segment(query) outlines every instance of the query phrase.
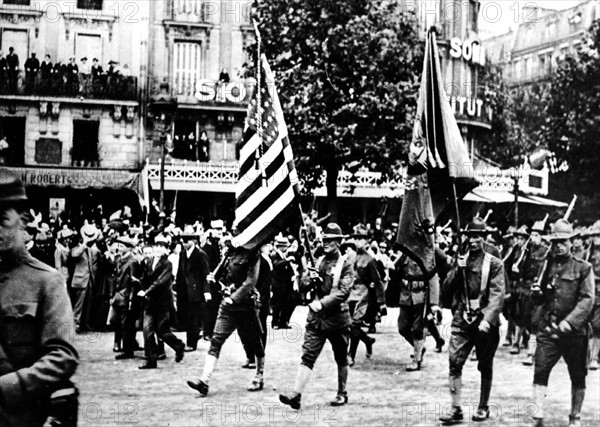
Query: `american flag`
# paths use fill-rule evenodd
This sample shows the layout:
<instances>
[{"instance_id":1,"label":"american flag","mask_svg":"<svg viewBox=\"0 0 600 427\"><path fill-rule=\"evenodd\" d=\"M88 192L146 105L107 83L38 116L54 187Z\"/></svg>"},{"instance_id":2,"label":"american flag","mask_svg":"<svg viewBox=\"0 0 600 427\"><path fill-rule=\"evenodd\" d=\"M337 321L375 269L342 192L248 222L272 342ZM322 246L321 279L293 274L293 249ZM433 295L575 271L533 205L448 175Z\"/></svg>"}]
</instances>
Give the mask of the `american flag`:
<instances>
[{"instance_id":1,"label":"american flag","mask_svg":"<svg viewBox=\"0 0 600 427\"><path fill-rule=\"evenodd\" d=\"M283 113L274 84L274 76L268 64L265 55L260 56L261 69L259 81L253 99L249 105L240 153L240 168L236 190L236 205L234 226L237 232L233 240L234 246L241 246L251 250L261 246L287 227L300 221L300 210L297 186L298 179Z\"/></svg>"}]
</instances>

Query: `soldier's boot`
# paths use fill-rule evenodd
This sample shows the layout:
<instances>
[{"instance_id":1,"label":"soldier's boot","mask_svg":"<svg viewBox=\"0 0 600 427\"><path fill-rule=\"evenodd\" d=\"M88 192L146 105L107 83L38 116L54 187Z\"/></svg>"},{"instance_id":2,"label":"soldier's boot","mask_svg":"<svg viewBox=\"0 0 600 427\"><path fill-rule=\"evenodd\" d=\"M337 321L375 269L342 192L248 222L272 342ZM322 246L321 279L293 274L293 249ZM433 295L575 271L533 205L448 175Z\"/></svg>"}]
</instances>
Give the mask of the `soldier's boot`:
<instances>
[{"instance_id":1,"label":"soldier's boot","mask_svg":"<svg viewBox=\"0 0 600 427\"><path fill-rule=\"evenodd\" d=\"M510 349L510 354L519 354L520 352L522 333L522 328L516 326L515 328L515 332L514 339L511 350Z\"/></svg>"},{"instance_id":2,"label":"soldier's boot","mask_svg":"<svg viewBox=\"0 0 600 427\"><path fill-rule=\"evenodd\" d=\"M256 372L255 377L250 385L246 390L253 392L262 390L264 386L264 382L263 375L264 371L265 357L255 357L256 361Z\"/></svg>"},{"instance_id":3,"label":"soldier's boot","mask_svg":"<svg viewBox=\"0 0 600 427\"><path fill-rule=\"evenodd\" d=\"M585 388L572 388L571 411L569 418L569 427L574 427L581 426L580 415L585 395Z\"/></svg>"},{"instance_id":4,"label":"soldier's boot","mask_svg":"<svg viewBox=\"0 0 600 427\"><path fill-rule=\"evenodd\" d=\"M359 338L353 335L352 334L350 342L349 355L349 365L350 367L354 366L356 353L359 342Z\"/></svg>"},{"instance_id":5,"label":"soldier's boot","mask_svg":"<svg viewBox=\"0 0 600 427\"><path fill-rule=\"evenodd\" d=\"M422 363L423 355L424 340L414 340L414 353L412 362L405 370L409 372L420 371Z\"/></svg>"},{"instance_id":6,"label":"soldier's boot","mask_svg":"<svg viewBox=\"0 0 600 427\"><path fill-rule=\"evenodd\" d=\"M292 392L287 394L280 394L279 397L280 402L290 406L292 409L299 410L301 407L301 396L302 392L309 380L312 372L313 371L304 364L300 364L297 375Z\"/></svg>"},{"instance_id":7,"label":"soldier's boot","mask_svg":"<svg viewBox=\"0 0 600 427\"><path fill-rule=\"evenodd\" d=\"M358 338L365 343L366 349L366 357L369 358L372 356L373 352L373 345L376 341L376 339L368 336L366 332L365 333L362 329L358 329Z\"/></svg>"},{"instance_id":8,"label":"soldier's boot","mask_svg":"<svg viewBox=\"0 0 600 427\"><path fill-rule=\"evenodd\" d=\"M480 395L480 400L478 408L474 415L472 416L472 420L478 422L485 421L489 416L489 408L488 404L491 391L492 383L492 379L485 379L481 378Z\"/></svg>"},{"instance_id":9,"label":"soldier's boot","mask_svg":"<svg viewBox=\"0 0 600 427\"><path fill-rule=\"evenodd\" d=\"M543 421L544 417L544 413L545 399L547 390L547 386L540 385L534 384L533 387L534 402L535 406L535 413L533 414L533 418L535 421L537 427L543 427L544 423Z\"/></svg>"},{"instance_id":10,"label":"soldier's boot","mask_svg":"<svg viewBox=\"0 0 600 427\"><path fill-rule=\"evenodd\" d=\"M445 425L457 424L462 422L464 417L463 416L462 410L460 405L461 397L462 384L461 377L449 377L449 382L450 392L452 403L452 407L451 412L444 416L440 417L440 421Z\"/></svg>"},{"instance_id":11,"label":"soldier's boot","mask_svg":"<svg viewBox=\"0 0 600 427\"><path fill-rule=\"evenodd\" d=\"M590 370L598 370L599 366L598 359L598 354L600 350L600 338L595 337L590 339L590 344L589 342L590 350L589 354L590 356L589 364L588 366Z\"/></svg>"},{"instance_id":12,"label":"soldier's boot","mask_svg":"<svg viewBox=\"0 0 600 427\"><path fill-rule=\"evenodd\" d=\"M346 388L348 375L348 370L349 372L348 366L338 366L338 391L336 396L334 400L330 402L331 406L342 406L348 403L348 397Z\"/></svg>"},{"instance_id":13,"label":"soldier's boot","mask_svg":"<svg viewBox=\"0 0 600 427\"><path fill-rule=\"evenodd\" d=\"M188 386L198 391L202 396L206 396L208 392L210 379L215 369L218 360L215 356L208 354L206 357L202 375L200 379L196 380L188 380L187 382Z\"/></svg>"}]
</instances>

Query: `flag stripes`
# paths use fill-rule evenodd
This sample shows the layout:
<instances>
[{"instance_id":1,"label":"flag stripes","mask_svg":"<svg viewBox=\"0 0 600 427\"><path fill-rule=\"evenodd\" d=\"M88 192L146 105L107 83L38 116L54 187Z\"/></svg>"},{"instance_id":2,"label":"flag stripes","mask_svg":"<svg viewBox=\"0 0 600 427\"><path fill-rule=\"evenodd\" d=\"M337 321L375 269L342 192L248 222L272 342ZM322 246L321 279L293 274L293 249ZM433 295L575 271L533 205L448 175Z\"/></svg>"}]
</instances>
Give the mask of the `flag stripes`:
<instances>
[{"instance_id":1,"label":"flag stripes","mask_svg":"<svg viewBox=\"0 0 600 427\"><path fill-rule=\"evenodd\" d=\"M296 187L298 179L293 160L293 156L281 107L274 85L274 76L263 54L260 61L261 65L260 80L253 99L249 105L240 153L240 167L236 191L236 205L234 226L237 233L233 240L234 246L242 246L251 250L256 248L267 242L293 222L299 219L300 212ZM261 136L257 128L258 114L261 114L262 129ZM260 106L256 101L260 90Z\"/></svg>"}]
</instances>

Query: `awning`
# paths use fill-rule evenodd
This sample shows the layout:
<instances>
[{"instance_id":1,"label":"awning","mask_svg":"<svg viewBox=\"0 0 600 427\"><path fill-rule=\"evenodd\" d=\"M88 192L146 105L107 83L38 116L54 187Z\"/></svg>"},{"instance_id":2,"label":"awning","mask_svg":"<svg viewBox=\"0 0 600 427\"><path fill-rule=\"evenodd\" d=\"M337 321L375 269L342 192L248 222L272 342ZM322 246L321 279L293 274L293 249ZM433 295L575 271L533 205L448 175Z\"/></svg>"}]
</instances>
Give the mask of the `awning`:
<instances>
[{"instance_id":1,"label":"awning","mask_svg":"<svg viewBox=\"0 0 600 427\"><path fill-rule=\"evenodd\" d=\"M472 202L487 203L513 203L515 199L515 195L507 191L491 190L480 188L476 188L464 197L463 200ZM518 195L518 202L521 203L543 206L562 207L567 207L569 203L566 203L549 199L538 196L528 195Z\"/></svg>"},{"instance_id":2,"label":"awning","mask_svg":"<svg viewBox=\"0 0 600 427\"><path fill-rule=\"evenodd\" d=\"M137 193L140 197L142 206L146 204L148 191L145 171L133 170L98 168L81 168L49 167L39 166L37 167L7 167L19 176L25 186L60 187L79 189L85 189L92 188L101 189L105 188L120 189L130 189Z\"/></svg>"}]
</instances>

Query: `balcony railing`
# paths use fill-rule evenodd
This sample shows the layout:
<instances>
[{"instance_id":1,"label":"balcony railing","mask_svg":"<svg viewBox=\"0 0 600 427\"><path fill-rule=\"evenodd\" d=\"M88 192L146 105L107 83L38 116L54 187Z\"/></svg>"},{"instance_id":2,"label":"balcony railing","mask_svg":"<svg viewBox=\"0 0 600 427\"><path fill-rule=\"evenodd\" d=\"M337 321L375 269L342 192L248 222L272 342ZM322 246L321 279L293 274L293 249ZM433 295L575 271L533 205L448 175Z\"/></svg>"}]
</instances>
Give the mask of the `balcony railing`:
<instances>
[{"instance_id":1,"label":"balcony railing","mask_svg":"<svg viewBox=\"0 0 600 427\"><path fill-rule=\"evenodd\" d=\"M204 23L209 21L209 15L211 11L215 12L210 8L214 8L214 3L206 1L194 0L172 0L172 11L171 15L173 20L178 21L182 21L196 23Z\"/></svg>"},{"instance_id":2,"label":"balcony railing","mask_svg":"<svg viewBox=\"0 0 600 427\"><path fill-rule=\"evenodd\" d=\"M34 78L26 78L24 71L19 71L17 76L0 76L0 95L37 96L70 97L77 98L121 100L137 100L137 78L118 74L104 75L94 78L89 74L78 73L70 76L65 73L54 73L48 76L42 76L40 72Z\"/></svg>"}]
</instances>

